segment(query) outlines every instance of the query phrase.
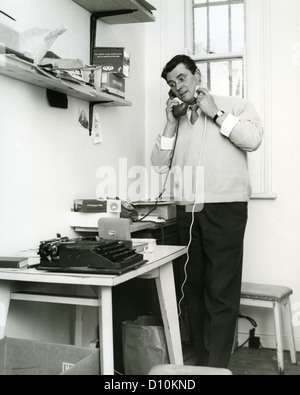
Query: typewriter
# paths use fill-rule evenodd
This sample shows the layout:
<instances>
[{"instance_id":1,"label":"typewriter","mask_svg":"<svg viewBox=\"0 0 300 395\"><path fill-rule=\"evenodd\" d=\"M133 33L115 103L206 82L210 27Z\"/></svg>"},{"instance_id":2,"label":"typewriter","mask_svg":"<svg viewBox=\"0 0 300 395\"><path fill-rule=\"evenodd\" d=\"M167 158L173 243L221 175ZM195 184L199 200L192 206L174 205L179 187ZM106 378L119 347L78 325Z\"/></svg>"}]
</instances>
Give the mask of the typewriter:
<instances>
[{"instance_id":1,"label":"typewriter","mask_svg":"<svg viewBox=\"0 0 300 395\"><path fill-rule=\"evenodd\" d=\"M102 274L121 274L130 270L135 269L148 261L143 259L143 255L138 253L132 247L132 242L129 240L122 241L116 240L106 240L98 237L69 239L68 237L60 237L59 234L57 238L40 242L38 253L40 256L40 263L37 267L38 270L43 270L63 272L89 273Z\"/></svg>"}]
</instances>

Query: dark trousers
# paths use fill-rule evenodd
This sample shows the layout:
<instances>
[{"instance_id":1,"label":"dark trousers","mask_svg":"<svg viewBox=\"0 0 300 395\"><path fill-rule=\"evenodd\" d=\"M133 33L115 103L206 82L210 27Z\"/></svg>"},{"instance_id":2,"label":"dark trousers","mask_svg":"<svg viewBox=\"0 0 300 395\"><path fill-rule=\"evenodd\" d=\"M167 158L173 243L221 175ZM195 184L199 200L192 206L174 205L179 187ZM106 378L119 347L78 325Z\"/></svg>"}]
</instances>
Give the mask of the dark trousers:
<instances>
[{"instance_id":1,"label":"dark trousers","mask_svg":"<svg viewBox=\"0 0 300 395\"><path fill-rule=\"evenodd\" d=\"M192 228L192 241L189 248L189 259L186 267L187 279L184 288L184 301L187 307L194 347L198 357L197 364L201 366L206 366L224 368L228 367L233 344L237 317L239 309L242 273L243 249L244 236L247 220L248 206L247 202L237 202L233 203L221 203L205 204L203 209L194 213L194 224ZM190 227L193 213L186 211L185 207L177 206L177 216L180 245L188 245L190 238Z\"/></svg>"}]
</instances>

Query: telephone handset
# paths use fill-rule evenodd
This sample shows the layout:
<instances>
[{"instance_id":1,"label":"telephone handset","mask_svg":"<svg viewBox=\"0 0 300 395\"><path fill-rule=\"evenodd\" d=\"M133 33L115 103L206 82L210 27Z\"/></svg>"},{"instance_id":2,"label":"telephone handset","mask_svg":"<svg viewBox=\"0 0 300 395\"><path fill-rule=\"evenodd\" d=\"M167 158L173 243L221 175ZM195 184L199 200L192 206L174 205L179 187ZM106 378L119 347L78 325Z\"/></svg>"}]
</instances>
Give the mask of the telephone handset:
<instances>
[{"instance_id":1,"label":"telephone handset","mask_svg":"<svg viewBox=\"0 0 300 395\"><path fill-rule=\"evenodd\" d=\"M176 118L178 118L186 115L188 109L191 103L190 104L182 102L174 93L171 89L169 92L169 98L174 100L175 99L178 103L178 105L174 105L173 109L173 113ZM196 88L195 97L194 103L196 103L197 93L197 89L201 86L197 86Z\"/></svg>"},{"instance_id":2,"label":"telephone handset","mask_svg":"<svg viewBox=\"0 0 300 395\"><path fill-rule=\"evenodd\" d=\"M137 220L139 215L138 216L138 212L133 205L128 202L124 200L122 200L121 203L121 218L129 218L133 220Z\"/></svg>"},{"instance_id":3,"label":"telephone handset","mask_svg":"<svg viewBox=\"0 0 300 395\"><path fill-rule=\"evenodd\" d=\"M169 93L169 98L173 100L175 99L178 103L177 105L174 105L173 110L173 115L177 118L181 117L185 115L186 115L189 106L188 104L183 102L174 94L172 90L170 90Z\"/></svg>"}]
</instances>

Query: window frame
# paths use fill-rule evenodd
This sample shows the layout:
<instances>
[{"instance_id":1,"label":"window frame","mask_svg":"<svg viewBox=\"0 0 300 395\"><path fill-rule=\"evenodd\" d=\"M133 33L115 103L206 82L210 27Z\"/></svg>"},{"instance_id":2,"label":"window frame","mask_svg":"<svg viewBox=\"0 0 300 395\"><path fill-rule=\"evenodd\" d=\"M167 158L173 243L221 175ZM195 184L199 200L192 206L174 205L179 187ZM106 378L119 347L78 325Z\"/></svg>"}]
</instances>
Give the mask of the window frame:
<instances>
[{"instance_id":1,"label":"window frame","mask_svg":"<svg viewBox=\"0 0 300 395\"><path fill-rule=\"evenodd\" d=\"M185 43L186 53L190 55L196 62L202 61L219 60L225 59L228 55L237 57L242 56L244 67L243 65L244 83L243 96L251 101L255 106L261 117L264 128L264 137L262 145L259 150L254 153L247 155L248 159L249 171L252 182L253 191L251 199L264 200L273 200L277 199L277 194L273 192L272 181L273 177L272 132L272 106L270 102L270 98L272 94L272 88L271 77L272 73L271 52L271 37L270 33L271 17L271 0L244 0L245 14L245 44L243 53L213 54L209 54L205 56L194 56L193 53L193 27L193 0L185 0Z\"/></svg>"},{"instance_id":2,"label":"window frame","mask_svg":"<svg viewBox=\"0 0 300 395\"><path fill-rule=\"evenodd\" d=\"M195 48L194 39L194 21L193 12L194 8L203 8L207 6L207 3L194 6L193 0L188 0L185 2L186 6L185 14L186 24L186 47L196 63L200 63L221 62L240 60L243 64L243 80L242 97L244 97L245 91L245 78L244 74L245 56L245 51L231 51L223 53L209 53L205 55L194 55ZM234 4L244 4L246 0L225 0L221 1L217 1L210 4L213 6L227 5ZM232 86L230 82L230 91L232 90ZM190 26L193 26L193 29L190 29Z\"/></svg>"}]
</instances>

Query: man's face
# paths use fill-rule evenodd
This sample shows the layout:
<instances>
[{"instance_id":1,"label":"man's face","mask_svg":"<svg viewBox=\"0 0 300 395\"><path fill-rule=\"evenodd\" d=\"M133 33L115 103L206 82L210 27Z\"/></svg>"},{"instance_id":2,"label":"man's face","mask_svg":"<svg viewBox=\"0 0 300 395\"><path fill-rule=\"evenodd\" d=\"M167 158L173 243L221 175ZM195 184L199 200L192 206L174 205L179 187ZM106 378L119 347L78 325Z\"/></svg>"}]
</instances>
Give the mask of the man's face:
<instances>
[{"instance_id":1,"label":"man's face","mask_svg":"<svg viewBox=\"0 0 300 395\"><path fill-rule=\"evenodd\" d=\"M181 100L186 103L192 103L194 100L194 96L197 85L199 85L201 80L201 75L198 69L195 74L192 74L190 70L186 68L185 64L179 64L174 70L167 74L167 82L170 87L175 95Z\"/></svg>"}]
</instances>

